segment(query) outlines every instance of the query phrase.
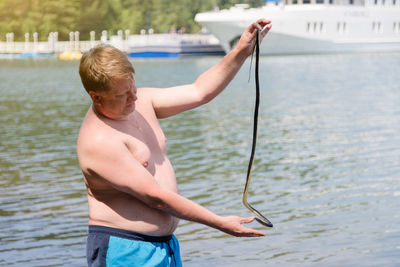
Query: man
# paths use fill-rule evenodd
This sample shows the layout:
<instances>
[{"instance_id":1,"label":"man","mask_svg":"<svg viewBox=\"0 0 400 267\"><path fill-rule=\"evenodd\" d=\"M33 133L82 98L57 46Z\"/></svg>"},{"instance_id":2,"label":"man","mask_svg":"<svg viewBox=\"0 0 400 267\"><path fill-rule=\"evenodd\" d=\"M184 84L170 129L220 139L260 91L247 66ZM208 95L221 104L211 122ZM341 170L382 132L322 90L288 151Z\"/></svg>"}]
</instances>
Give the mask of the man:
<instances>
[{"instance_id":1,"label":"man","mask_svg":"<svg viewBox=\"0 0 400 267\"><path fill-rule=\"evenodd\" d=\"M204 73L192 84L163 89L149 88L136 88L133 75L134 70L126 55L112 46L100 45L85 53L81 59L79 71L82 82L93 102L86 115L81 127L77 143L77 154L87 188L89 209L89 233L87 247L87 258L89 266L181 266L181 262L178 242L173 233L177 226L180 218L204 224L235 236L265 236L263 232L247 228L243 224L252 222L254 217L244 218L233 216L218 216L205 208L179 195L173 169L166 155L166 140L157 118L165 118L199 106L208 102L220 93L233 78L246 59L253 51L257 28L262 29L261 38L265 36L271 27L270 21L260 19L245 30L236 47L224 57L222 61Z\"/></svg>"}]
</instances>

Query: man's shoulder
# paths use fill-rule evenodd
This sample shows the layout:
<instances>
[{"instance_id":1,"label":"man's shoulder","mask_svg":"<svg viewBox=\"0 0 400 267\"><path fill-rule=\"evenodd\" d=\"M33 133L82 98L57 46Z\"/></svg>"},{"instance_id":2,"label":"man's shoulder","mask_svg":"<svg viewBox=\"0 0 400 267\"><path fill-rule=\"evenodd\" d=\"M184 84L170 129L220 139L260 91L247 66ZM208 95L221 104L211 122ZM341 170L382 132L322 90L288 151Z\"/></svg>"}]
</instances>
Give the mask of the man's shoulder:
<instances>
[{"instance_id":1,"label":"man's shoulder","mask_svg":"<svg viewBox=\"0 0 400 267\"><path fill-rule=\"evenodd\" d=\"M143 115L148 119L151 117L155 116L155 112L153 102L154 97L159 93L161 89L159 88L145 87L143 88L138 88L137 92L137 96L138 98L136 104L136 110Z\"/></svg>"},{"instance_id":2,"label":"man's shoulder","mask_svg":"<svg viewBox=\"0 0 400 267\"><path fill-rule=\"evenodd\" d=\"M78 137L76 150L78 159L82 170L87 170L88 168L92 168L97 165L105 159L112 157L118 157L123 149L124 145L123 139L118 137L118 134L112 134L108 131L101 128L97 128L90 126L81 130Z\"/></svg>"},{"instance_id":3,"label":"man's shoulder","mask_svg":"<svg viewBox=\"0 0 400 267\"><path fill-rule=\"evenodd\" d=\"M118 137L115 130L109 125L108 125L94 114L88 114L83 122L78 135L77 146L78 150L101 150L105 148L108 144L113 145L118 142Z\"/></svg>"},{"instance_id":4,"label":"man's shoulder","mask_svg":"<svg viewBox=\"0 0 400 267\"><path fill-rule=\"evenodd\" d=\"M154 96L158 92L159 88L145 87L141 87L143 88L138 88L137 91L138 100L140 101L151 102L151 101Z\"/></svg>"}]
</instances>

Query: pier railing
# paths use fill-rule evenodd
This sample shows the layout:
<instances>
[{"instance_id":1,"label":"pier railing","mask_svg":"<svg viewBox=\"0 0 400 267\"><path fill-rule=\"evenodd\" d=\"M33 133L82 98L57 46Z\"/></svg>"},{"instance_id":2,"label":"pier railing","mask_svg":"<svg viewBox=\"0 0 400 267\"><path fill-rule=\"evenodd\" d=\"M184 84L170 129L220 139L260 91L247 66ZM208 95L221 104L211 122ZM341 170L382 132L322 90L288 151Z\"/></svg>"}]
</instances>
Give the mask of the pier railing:
<instances>
[{"instance_id":1,"label":"pier railing","mask_svg":"<svg viewBox=\"0 0 400 267\"><path fill-rule=\"evenodd\" d=\"M61 53L67 51L80 51L82 52L88 50L101 42L102 41L81 41L72 43L68 41L59 41L54 43L46 42L35 42L37 43L29 42L0 42L0 53L7 54L13 54L34 53L32 52L41 53Z\"/></svg>"},{"instance_id":2,"label":"pier railing","mask_svg":"<svg viewBox=\"0 0 400 267\"><path fill-rule=\"evenodd\" d=\"M24 42L15 42L9 37L6 42L0 41L0 54L12 54L35 53L52 53L59 54L68 51L78 51L82 52L86 51L100 43L103 42L111 44L126 52L133 47L141 47L159 45L178 45L185 43L201 44L205 45L209 44L218 45L219 41L214 36L207 34L168 34L149 34L131 35L124 37L121 35L110 36L110 39L102 38L101 40L81 41L77 40L63 41L59 41L54 38L49 38L49 41L42 42L35 40L32 42L28 40Z\"/></svg>"}]
</instances>

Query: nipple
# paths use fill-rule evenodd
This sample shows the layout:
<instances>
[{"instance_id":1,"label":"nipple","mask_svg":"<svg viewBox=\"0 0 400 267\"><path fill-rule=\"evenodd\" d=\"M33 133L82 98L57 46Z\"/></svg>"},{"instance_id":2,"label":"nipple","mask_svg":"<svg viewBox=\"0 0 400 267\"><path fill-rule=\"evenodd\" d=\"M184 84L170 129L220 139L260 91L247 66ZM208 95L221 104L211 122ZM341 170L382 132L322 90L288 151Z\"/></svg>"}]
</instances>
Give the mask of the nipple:
<instances>
[{"instance_id":1,"label":"nipple","mask_svg":"<svg viewBox=\"0 0 400 267\"><path fill-rule=\"evenodd\" d=\"M144 161L142 165L145 167L149 166L148 165L148 161L145 161L145 163Z\"/></svg>"}]
</instances>

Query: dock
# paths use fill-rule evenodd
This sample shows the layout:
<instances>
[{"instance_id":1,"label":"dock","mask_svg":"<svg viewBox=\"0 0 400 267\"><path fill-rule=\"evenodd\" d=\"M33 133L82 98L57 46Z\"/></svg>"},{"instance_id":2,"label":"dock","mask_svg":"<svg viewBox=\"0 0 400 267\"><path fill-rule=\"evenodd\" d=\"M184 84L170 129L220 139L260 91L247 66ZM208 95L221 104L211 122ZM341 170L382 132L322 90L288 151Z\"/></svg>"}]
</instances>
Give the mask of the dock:
<instances>
[{"instance_id":1,"label":"dock","mask_svg":"<svg viewBox=\"0 0 400 267\"><path fill-rule=\"evenodd\" d=\"M225 54L218 40L213 35L207 34L183 34L173 33L155 34L151 33L132 35L127 31L124 33L120 30L117 35L113 35L108 38L105 31L99 40L94 40L94 33L91 33L91 37L89 41L83 41L79 40L79 32L70 32L70 41L58 41L57 33L50 33L47 41L38 41L38 36L34 33L31 39L29 34L25 34L25 42L14 42L14 37L12 33L7 33L5 42L0 41L0 58L18 58L23 59L28 58L57 57L61 59L80 59L81 54L101 43L110 44L120 49L130 57L174 57L187 56L210 55L221 55Z\"/></svg>"}]
</instances>

